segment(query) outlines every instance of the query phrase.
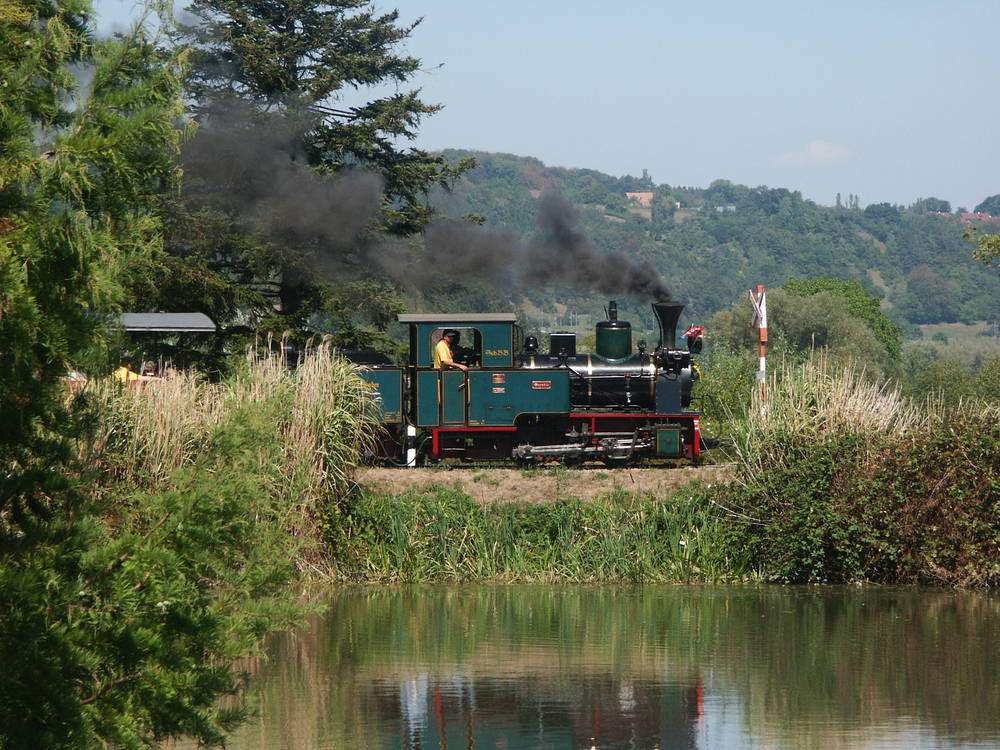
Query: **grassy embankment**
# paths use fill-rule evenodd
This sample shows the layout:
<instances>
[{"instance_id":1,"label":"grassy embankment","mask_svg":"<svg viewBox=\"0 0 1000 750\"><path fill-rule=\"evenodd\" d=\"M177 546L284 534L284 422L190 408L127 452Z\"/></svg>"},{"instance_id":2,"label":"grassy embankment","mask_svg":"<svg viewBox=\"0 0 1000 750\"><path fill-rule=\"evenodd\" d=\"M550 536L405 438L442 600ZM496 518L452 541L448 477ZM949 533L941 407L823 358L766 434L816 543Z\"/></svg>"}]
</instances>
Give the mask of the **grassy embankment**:
<instances>
[{"instance_id":1,"label":"grassy embankment","mask_svg":"<svg viewBox=\"0 0 1000 750\"><path fill-rule=\"evenodd\" d=\"M91 383L83 395L95 401L100 427L95 438L80 451L105 492L118 497L122 516L112 523L124 528L140 517L155 515L164 495L181 494L196 498L204 506L231 502L230 519L243 518L253 526L240 544L250 541L262 553L304 569L322 570L326 559L320 550L324 536L318 524L323 507L347 492L371 431L366 408L371 399L350 365L321 347L319 356L311 357L291 376L276 357L252 357L223 383L211 383L199 375L183 372L172 378L127 389L109 381Z\"/></svg>"},{"instance_id":2,"label":"grassy embankment","mask_svg":"<svg viewBox=\"0 0 1000 750\"><path fill-rule=\"evenodd\" d=\"M122 480L166 483L178 467L214 461L217 482L236 469L262 499L246 511L287 538L269 544L321 577L344 581L734 581L738 580L932 582L954 585L1000 584L1000 408L971 402L951 410L911 405L894 390L853 371L830 372L816 362L786 369L771 385L769 403L736 420L735 479L725 486L691 487L667 497L619 490L589 502L566 495L547 503L482 504L456 488L435 484L394 495L348 489L364 435L363 394L346 365L318 357L291 379L276 367L256 369L221 387L186 378L157 384L121 397L103 443L103 456ZM221 448L208 437L237 406L259 415L252 472L215 454Z\"/></svg>"},{"instance_id":3,"label":"grassy embankment","mask_svg":"<svg viewBox=\"0 0 1000 750\"><path fill-rule=\"evenodd\" d=\"M901 397L898 391L851 370L831 372L820 362L788 367L771 384L768 408L757 406L731 424L736 434L734 480L725 486L688 488L669 497L615 491L591 503L564 496L544 504L512 503L484 505L458 490L438 484L396 495L354 494L327 519L336 578L352 581L634 581L659 582L748 580L914 582L980 586L1000 584L1000 408L974 401L950 410L931 404L917 407Z\"/></svg>"}]
</instances>

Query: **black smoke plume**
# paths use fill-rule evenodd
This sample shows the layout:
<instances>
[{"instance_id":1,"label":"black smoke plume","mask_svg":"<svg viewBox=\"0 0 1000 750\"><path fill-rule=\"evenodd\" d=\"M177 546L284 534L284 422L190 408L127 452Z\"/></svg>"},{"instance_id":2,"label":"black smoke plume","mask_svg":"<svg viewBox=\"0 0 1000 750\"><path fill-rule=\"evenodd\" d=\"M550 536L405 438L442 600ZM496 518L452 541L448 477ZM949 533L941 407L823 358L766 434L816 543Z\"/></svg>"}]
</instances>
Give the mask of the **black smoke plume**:
<instances>
[{"instance_id":1,"label":"black smoke plume","mask_svg":"<svg viewBox=\"0 0 1000 750\"><path fill-rule=\"evenodd\" d=\"M377 259L383 270L400 280L418 288L425 288L436 279L442 277L498 281L536 285L555 283L606 294L628 294L663 301L670 300L670 292L650 263L634 260L618 252L600 253L578 227L577 210L560 195L549 193L540 198L537 220L539 236L526 242L511 233L493 230L456 220L439 220L429 225L424 233L428 265L416 267L407 262L406 247L387 248Z\"/></svg>"},{"instance_id":2,"label":"black smoke plume","mask_svg":"<svg viewBox=\"0 0 1000 750\"><path fill-rule=\"evenodd\" d=\"M204 196L207 202L225 211L244 230L260 233L278 242L331 246L340 249L351 246L368 227L381 206L383 185L380 177L362 168L345 170L333 175L320 175L308 164L301 143L312 122L259 112L239 103L214 102L200 119L198 131L182 149L186 195Z\"/></svg>"},{"instance_id":3,"label":"black smoke plume","mask_svg":"<svg viewBox=\"0 0 1000 750\"><path fill-rule=\"evenodd\" d=\"M384 199L382 178L362 168L342 170L334 175L320 175L309 165L302 145L314 122L259 111L237 102L215 101L203 111L196 134L182 150L187 198L204 196L205 202L225 211L243 230L261 234L279 245L310 248L311 270L324 277L354 280L376 268L406 287L428 291L441 279L490 281L495 286L556 284L613 295L624 294L667 300L671 294L651 265L617 253L600 253L578 227L578 213L568 201L556 194L545 194L539 199L538 237L526 241L510 232L492 230L460 220L436 220L425 229L423 253L415 240L373 236L370 230Z\"/></svg>"}]
</instances>

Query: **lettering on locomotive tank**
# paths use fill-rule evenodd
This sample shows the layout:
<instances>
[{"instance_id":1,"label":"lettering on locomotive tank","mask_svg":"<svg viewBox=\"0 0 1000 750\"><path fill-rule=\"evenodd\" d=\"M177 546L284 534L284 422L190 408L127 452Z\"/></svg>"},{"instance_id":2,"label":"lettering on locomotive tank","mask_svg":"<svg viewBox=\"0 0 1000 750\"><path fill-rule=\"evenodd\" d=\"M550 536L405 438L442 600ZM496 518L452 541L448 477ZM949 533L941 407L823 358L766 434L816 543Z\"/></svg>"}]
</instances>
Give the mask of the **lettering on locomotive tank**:
<instances>
[{"instance_id":1,"label":"lettering on locomotive tank","mask_svg":"<svg viewBox=\"0 0 1000 750\"><path fill-rule=\"evenodd\" d=\"M548 380L536 380L532 382L532 389L537 390L551 389L552 381Z\"/></svg>"},{"instance_id":2,"label":"lettering on locomotive tank","mask_svg":"<svg viewBox=\"0 0 1000 750\"><path fill-rule=\"evenodd\" d=\"M494 373L492 376L492 383L497 384L501 384L505 383L506 379L506 375L503 373Z\"/></svg>"},{"instance_id":3,"label":"lettering on locomotive tank","mask_svg":"<svg viewBox=\"0 0 1000 750\"><path fill-rule=\"evenodd\" d=\"M511 350L507 349L487 349L485 352L486 355L491 356L509 356Z\"/></svg>"},{"instance_id":4,"label":"lettering on locomotive tank","mask_svg":"<svg viewBox=\"0 0 1000 750\"><path fill-rule=\"evenodd\" d=\"M505 387L493 387L492 389L492 393L497 394L501 394L505 393Z\"/></svg>"}]
</instances>

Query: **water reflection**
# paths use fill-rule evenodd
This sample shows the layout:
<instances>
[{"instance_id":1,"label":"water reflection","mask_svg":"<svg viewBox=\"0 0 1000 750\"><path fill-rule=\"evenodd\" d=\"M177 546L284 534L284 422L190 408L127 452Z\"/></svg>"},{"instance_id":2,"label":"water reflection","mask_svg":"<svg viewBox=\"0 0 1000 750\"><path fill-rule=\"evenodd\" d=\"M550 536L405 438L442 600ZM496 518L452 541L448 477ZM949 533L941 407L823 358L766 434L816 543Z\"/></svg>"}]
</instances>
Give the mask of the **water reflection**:
<instances>
[{"instance_id":1,"label":"water reflection","mask_svg":"<svg viewBox=\"0 0 1000 750\"><path fill-rule=\"evenodd\" d=\"M555 680L494 677L458 673L432 678L427 674L401 676L397 683L377 683L371 707L380 720L388 723L398 715L402 718L402 738L385 738L385 747L422 748L530 747L643 747L696 748L696 727L702 714L701 685L666 685L648 681L618 680L606 676L582 676L571 684Z\"/></svg>"},{"instance_id":2,"label":"water reflection","mask_svg":"<svg viewBox=\"0 0 1000 750\"><path fill-rule=\"evenodd\" d=\"M745 587L497 587L344 588L331 594L328 611L298 633L274 639L269 662L254 666L261 686L260 720L246 727L229 746L238 750L317 750L329 748L893 748L1000 748L1000 598L994 595L920 589Z\"/></svg>"}]
</instances>

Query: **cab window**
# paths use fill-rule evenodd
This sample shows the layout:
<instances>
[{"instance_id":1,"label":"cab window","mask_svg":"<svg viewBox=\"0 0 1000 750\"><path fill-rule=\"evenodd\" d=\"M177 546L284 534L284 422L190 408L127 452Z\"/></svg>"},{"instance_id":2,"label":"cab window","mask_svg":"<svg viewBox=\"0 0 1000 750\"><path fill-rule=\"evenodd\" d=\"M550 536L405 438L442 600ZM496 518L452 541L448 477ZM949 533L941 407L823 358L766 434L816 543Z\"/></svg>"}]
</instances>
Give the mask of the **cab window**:
<instances>
[{"instance_id":1,"label":"cab window","mask_svg":"<svg viewBox=\"0 0 1000 750\"><path fill-rule=\"evenodd\" d=\"M434 347L441 338L445 330L456 330L459 334L459 339L453 346L453 356L455 362L471 367L480 367L482 362L482 334L476 327L444 326L433 330L430 343L432 352Z\"/></svg>"}]
</instances>

